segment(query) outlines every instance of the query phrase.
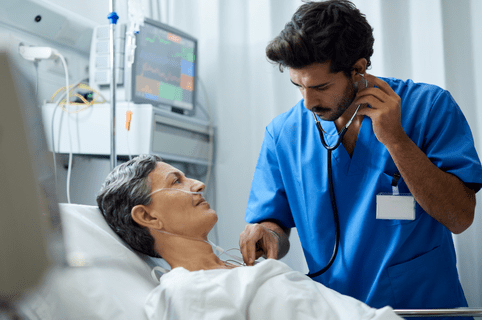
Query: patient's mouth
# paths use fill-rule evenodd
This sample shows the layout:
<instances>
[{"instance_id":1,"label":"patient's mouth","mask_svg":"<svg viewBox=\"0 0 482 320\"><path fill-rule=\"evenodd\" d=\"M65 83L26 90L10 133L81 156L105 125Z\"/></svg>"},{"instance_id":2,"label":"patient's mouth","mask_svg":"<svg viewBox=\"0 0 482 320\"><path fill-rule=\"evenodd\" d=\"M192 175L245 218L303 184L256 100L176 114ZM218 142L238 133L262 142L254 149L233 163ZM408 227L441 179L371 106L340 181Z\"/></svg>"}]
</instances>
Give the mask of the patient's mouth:
<instances>
[{"instance_id":1,"label":"patient's mouth","mask_svg":"<svg viewBox=\"0 0 482 320\"><path fill-rule=\"evenodd\" d=\"M208 203L202 196L201 198L197 204L196 205L196 206L205 204L209 204Z\"/></svg>"}]
</instances>

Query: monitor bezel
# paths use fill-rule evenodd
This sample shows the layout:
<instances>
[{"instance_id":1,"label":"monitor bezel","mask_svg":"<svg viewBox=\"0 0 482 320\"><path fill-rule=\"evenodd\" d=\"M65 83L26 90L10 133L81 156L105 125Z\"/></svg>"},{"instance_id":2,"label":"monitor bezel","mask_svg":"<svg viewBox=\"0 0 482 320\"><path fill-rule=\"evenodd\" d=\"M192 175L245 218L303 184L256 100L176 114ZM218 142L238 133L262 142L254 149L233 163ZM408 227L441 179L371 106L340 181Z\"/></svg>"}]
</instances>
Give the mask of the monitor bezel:
<instances>
[{"instance_id":1,"label":"monitor bezel","mask_svg":"<svg viewBox=\"0 0 482 320\"><path fill-rule=\"evenodd\" d=\"M194 79L193 102L193 109L187 109L162 102L158 102L136 96L136 76L137 66L135 60L132 65L131 76L131 86L130 90L132 102L136 104L150 104L154 106L165 106L170 107L171 111L184 114L185 115L191 116L195 115L197 95L197 81L198 63L199 63L197 51L198 47L198 42L196 38L178 29L158 21L147 18L145 18L144 23L161 29L165 31L173 33L183 38L190 40L194 42L194 54L195 58L194 63ZM135 49L134 58L136 59L139 48L138 44ZM139 32L136 36L136 45L138 42Z\"/></svg>"}]
</instances>

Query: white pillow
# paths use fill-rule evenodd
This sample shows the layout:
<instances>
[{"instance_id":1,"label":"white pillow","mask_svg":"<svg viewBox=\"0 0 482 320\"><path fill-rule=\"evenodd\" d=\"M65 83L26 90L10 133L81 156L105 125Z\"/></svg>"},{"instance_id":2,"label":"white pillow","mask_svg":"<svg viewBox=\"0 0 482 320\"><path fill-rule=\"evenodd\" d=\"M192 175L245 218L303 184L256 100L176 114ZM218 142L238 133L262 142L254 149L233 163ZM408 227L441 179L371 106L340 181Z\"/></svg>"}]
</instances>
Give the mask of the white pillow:
<instances>
[{"instance_id":1,"label":"white pillow","mask_svg":"<svg viewBox=\"0 0 482 320\"><path fill-rule=\"evenodd\" d=\"M35 319L147 319L144 310L144 301L151 290L159 284L151 276L152 267L159 265L165 268L170 268L164 260L151 258L136 252L125 244L109 227L97 206L93 206L70 204L60 204L60 209L64 235L67 259L72 267L52 270L46 277L44 283L40 289L29 297L23 311L28 318Z\"/></svg>"}]
</instances>

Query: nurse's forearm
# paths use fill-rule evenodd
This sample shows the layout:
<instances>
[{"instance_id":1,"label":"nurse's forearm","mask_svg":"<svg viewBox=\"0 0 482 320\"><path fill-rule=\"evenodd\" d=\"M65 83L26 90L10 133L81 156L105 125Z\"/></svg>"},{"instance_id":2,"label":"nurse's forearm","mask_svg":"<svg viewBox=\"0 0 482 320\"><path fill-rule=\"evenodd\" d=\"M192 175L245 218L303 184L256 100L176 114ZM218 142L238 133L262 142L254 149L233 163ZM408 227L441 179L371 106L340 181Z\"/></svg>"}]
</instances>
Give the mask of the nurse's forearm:
<instances>
[{"instance_id":1,"label":"nurse's forearm","mask_svg":"<svg viewBox=\"0 0 482 320\"><path fill-rule=\"evenodd\" d=\"M457 177L443 171L434 165L428 158L413 142L406 134L403 139L399 140L396 144L386 146L400 173L418 204L430 215L435 219L444 225L452 232L457 234L466 230L472 223L474 218L475 204L475 192L469 188Z\"/></svg>"},{"instance_id":2,"label":"nurse's forearm","mask_svg":"<svg viewBox=\"0 0 482 320\"><path fill-rule=\"evenodd\" d=\"M286 255L289 250L290 246L289 239L290 232L291 230L280 227L276 222L268 221L268 220L260 223L263 227L267 228L274 232L278 235L279 239L278 254L277 259L281 259L282 258Z\"/></svg>"}]
</instances>

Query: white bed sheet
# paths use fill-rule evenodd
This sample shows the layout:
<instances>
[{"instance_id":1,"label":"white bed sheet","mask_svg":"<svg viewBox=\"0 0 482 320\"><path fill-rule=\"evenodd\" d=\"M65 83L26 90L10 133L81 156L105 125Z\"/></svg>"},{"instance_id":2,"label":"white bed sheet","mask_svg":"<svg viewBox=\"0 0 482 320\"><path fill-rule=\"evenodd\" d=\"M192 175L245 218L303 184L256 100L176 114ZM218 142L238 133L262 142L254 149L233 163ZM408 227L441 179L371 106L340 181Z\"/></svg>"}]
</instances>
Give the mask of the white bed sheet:
<instances>
[{"instance_id":1,"label":"white bed sheet","mask_svg":"<svg viewBox=\"0 0 482 320\"><path fill-rule=\"evenodd\" d=\"M265 320L274 319L304 320L315 319L369 319L380 320L403 319L396 315L390 307L379 309L374 309L359 301L350 297L342 295L312 280L304 274L293 270L281 261L268 259L252 267L240 267L229 270L222 269L191 272L183 268L176 268L162 277L159 286L152 290L146 299L145 308L149 320L206 319L261 319Z\"/></svg>"}]
</instances>

